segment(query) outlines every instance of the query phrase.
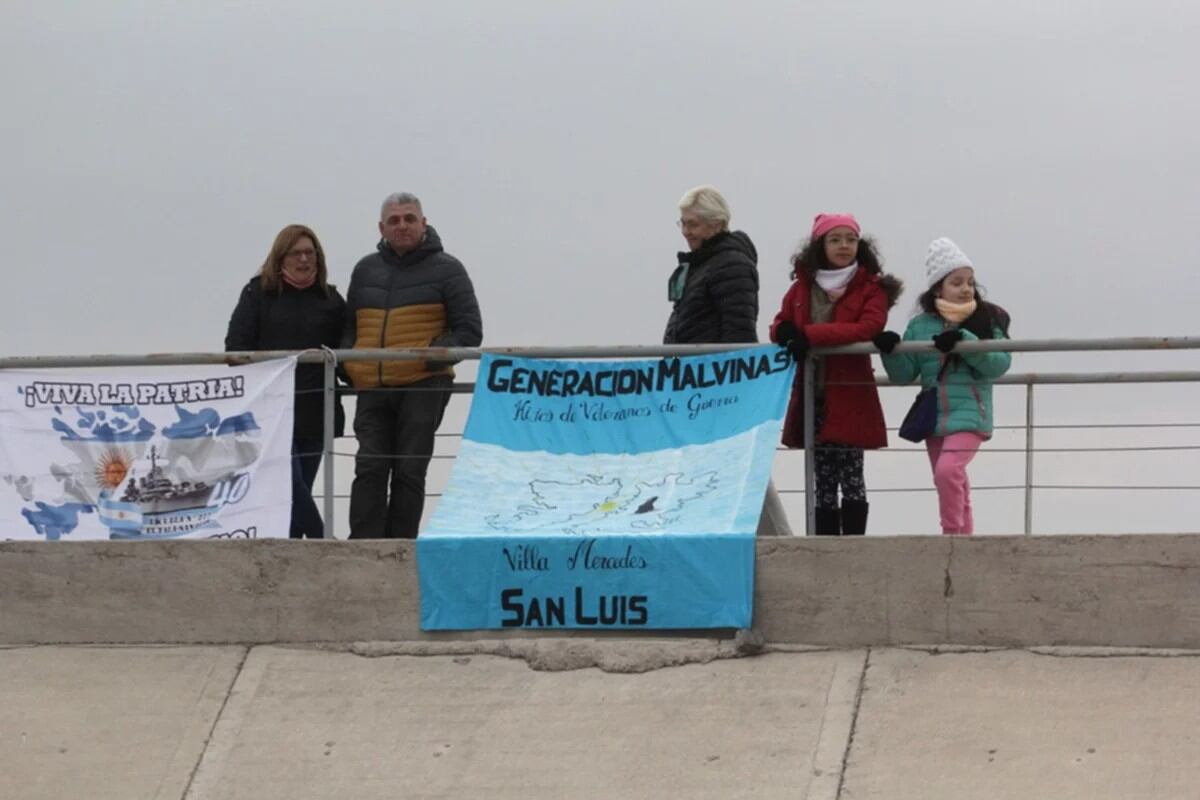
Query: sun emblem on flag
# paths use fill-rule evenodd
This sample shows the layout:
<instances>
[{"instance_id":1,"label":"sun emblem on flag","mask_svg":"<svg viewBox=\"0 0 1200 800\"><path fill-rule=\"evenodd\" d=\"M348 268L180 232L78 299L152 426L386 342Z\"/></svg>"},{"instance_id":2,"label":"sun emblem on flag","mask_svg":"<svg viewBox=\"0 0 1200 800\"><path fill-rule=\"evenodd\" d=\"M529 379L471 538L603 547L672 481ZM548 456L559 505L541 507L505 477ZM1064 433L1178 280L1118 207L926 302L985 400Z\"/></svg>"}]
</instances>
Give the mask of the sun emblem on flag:
<instances>
[{"instance_id":1,"label":"sun emblem on flag","mask_svg":"<svg viewBox=\"0 0 1200 800\"><path fill-rule=\"evenodd\" d=\"M108 448L97 461L94 472L97 483L101 488L114 489L120 486L128 474L132 461L130 454L119 448Z\"/></svg>"}]
</instances>

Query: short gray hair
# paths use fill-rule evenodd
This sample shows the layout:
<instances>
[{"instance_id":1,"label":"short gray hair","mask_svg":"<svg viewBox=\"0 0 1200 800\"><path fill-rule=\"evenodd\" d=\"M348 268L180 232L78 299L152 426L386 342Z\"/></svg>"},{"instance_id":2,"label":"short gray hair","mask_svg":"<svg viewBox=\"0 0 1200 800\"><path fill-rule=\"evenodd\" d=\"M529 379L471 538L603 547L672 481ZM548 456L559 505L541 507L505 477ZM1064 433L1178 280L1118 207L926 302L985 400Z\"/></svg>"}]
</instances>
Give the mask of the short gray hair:
<instances>
[{"instance_id":1,"label":"short gray hair","mask_svg":"<svg viewBox=\"0 0 1200 800\"><path fill-rule=\"evenodd\" d=\"M414 194L406 192L391 193L382 201L380 212L380 217L381 221L385 218L387 207L394 205L406 205L410 204L415 205L423 215L423 211L420 200Z\"/></svg>"},{"instance_id":2,"label":"short gray hair","mask_svg":"<svg viewBox=\"0 0 1200 800\"><path fill-rule=\"evenodd\" d=\"M681 198L678 205L680 212L692 210L703 219L708 222L715 222L720 223L722 230L727 230L731 221L731 212L725 199L715 187L710 185L701 185L688 190Z\"/></svg>"}]
</instances>

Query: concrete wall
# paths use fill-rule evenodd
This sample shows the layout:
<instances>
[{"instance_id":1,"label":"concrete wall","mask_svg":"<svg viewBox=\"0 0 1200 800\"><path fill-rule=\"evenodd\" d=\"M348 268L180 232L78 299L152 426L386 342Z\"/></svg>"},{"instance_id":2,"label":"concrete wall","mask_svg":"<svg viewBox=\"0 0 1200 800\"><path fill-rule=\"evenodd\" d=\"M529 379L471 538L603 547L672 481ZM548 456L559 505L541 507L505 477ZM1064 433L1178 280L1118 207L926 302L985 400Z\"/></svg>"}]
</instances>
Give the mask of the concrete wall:
<instances>
[{"instance_id":1,"label":"concrete wall","mask_svg":"<svg viewBox=\"0 0 1200 800\"><path fill-rule=\"evenodd\" d=\"M917 644L1012 645L1077 645L1200 648L1200 535L927 538L759 539L755 626L769 642L845 646ZM437 639L536 635L527 631L429 635L418 630L418 595L413 542L154 542L0 543L0 644L55 643L246 643Z\"/></svg>"}]
</instances>

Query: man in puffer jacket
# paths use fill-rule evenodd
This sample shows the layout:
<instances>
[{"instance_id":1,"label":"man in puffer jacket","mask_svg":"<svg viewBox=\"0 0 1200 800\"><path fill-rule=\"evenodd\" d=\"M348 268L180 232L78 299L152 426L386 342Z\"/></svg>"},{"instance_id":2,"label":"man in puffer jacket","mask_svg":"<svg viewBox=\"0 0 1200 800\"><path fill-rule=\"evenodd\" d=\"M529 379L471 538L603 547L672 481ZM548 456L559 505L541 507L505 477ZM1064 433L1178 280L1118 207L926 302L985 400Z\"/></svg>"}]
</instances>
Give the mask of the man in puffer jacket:
<instances>
[{"instance_id":1,"label":"man in puffer jacket","mask_svg":"<svg viewBox=\"0 0 1200 800\"><path fill-rule=\"evenodd\" d=\"M363 257L354 268L347 293L346 327L342 342L343 348L477 347L482 341L482 322L471 279L460 262L444 251L438 233L428 225L417 196L400 192L384 199L379 227L382 238L376 252ZM354 426L358 447L350 504L350 538L416 538L424 504L425 478L435 439L449 396L454 373L449 361L346 361L345 370L358 394Z\"/></svg>"}]
</instances>

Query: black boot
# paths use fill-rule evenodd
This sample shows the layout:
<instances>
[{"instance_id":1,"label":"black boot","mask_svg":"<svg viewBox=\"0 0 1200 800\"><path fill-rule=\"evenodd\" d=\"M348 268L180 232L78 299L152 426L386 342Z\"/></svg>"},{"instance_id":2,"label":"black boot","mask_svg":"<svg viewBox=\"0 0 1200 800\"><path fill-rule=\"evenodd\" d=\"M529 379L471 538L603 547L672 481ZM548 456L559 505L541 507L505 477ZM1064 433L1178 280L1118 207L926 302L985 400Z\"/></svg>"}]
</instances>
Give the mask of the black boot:
<instances>
[{"instance_id":1,"label":"black boot","mask_svg":"<svg viewBox=\"0 0 1200 800\"><path fill-rule=\"evenodd\" d=\"M821 536L836 536L840 535L840 511L836 508L831 508L815 507L815 534Z\"/></svg>"},{"instance_id":2,"label":"black boot","mask_svg":"<svg viewBox=\"0 0 1200 800\"><path fill-rule=\"evenodd\" d=\"M865 535L869 508L869 502L843 499L841 509L841 529L842 535Z\"/></svg>"}]
</instances>

